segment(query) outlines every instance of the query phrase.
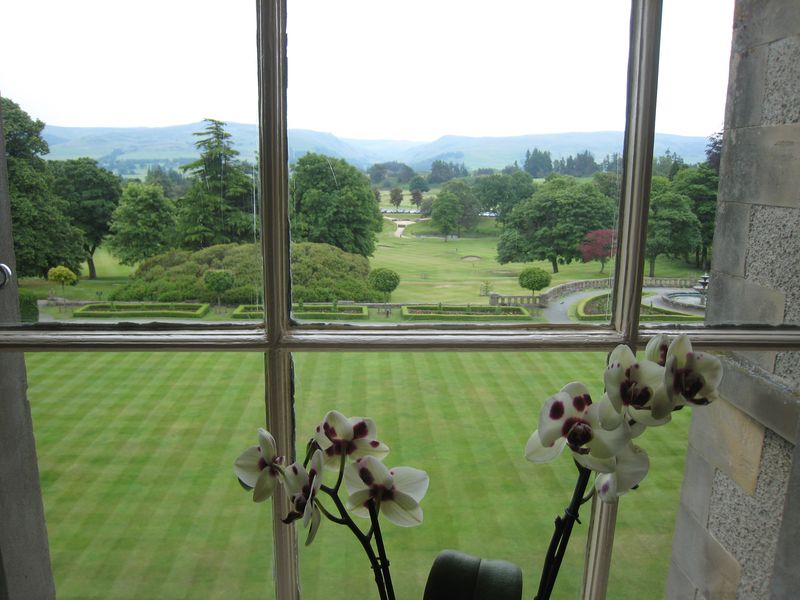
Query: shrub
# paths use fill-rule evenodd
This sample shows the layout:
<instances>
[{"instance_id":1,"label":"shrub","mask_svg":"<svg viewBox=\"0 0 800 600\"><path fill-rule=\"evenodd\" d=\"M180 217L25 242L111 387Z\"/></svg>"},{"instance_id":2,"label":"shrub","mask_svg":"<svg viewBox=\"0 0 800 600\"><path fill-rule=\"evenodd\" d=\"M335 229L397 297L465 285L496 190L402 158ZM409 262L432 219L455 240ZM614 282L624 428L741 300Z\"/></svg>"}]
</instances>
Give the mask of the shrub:
<instances>
[{"instance_id":1,"label":"shrub","mask_svg":"<svg viewBox=\"0 0 800 600\"><path fill-rule=\"evenodd\" d=\"M546 287L550 284L551 278L550 274L544 270L538 267L530 267L523 270L520 274L518 280L520 286L533 292L540 290Z\"/></svg>"},{"instance_id":2,"label":"shrub","mask_svg":"<svg viewBox=\"0 0 800 600\"><path fill-rule=\"evenodd\" d=\"M36 295L33 291L25 289L19 289L19 302L20 314L22 322L37 322L39 317L39 312Z\"/></svg>"},{"instance_id":3,"label":"shrub","mask_svg":"<svg viewBox=\"0 0 800 600\"><path fill-rule=\"evenodd\" d=\"M369 273L368 280L371 287L384 294L385 301L388 302L391 292L395 290L398 286L400 281L399 275L393 270L386 268L376 268Z\"/></svg>"},{"instance_id":4,"label":"shrub","mask_svg":"<svg viewBox=\"0 0 800 600\"><path fill-rule=\"evenodd\" d=\"M74 285L77 281L77 275L72 270L65 266L59 265L48 270L47 277L48 281L60 283L63 291L64 285Z\"/></svg>"}]
</instances>

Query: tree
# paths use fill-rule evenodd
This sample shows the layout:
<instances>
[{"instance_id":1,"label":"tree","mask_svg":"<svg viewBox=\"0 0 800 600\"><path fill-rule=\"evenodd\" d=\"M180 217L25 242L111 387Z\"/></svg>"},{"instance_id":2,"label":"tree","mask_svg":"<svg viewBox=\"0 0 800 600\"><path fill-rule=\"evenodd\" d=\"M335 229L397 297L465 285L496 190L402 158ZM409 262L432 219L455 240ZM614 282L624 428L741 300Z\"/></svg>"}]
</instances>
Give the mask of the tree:
<instances>
[{"instance_id":1,"label":"tree","mask_svg":"<svg viewBox=\"0 0 800 600\"><path fill-rule=\"evenodd\" d=\"M119 206L115 210L112 217L111 228L112 237L108 240L112 251L122 264L131 265L166 251L171 247L175 228L175 207L171 200L165 197L163 190L160 185L129 182L124 188Z\"/></svg>"},{"instance_id":2,"label":"tree","mask_svg":"<svg viewBox=\"0 0 800 600\"><path fill-rule=\"evenodd\" d=\"M373 186L372 190L375 200L377 204L380 204L381 198L381 192L379 188Z\"/></svg>"},{"instance_id":3,"label":"tree","mask_svg":"<svg viewBox=\"0 0 800 600\"><path fill-rule=\"evenodd\" d=\"M53 178L47 164L40 156L49 152L47 142L40 136L45 124L41 121L33 119L15 103L4 96L0 101L4 132L13 235L18 277L29 276L45 277L50 267L62 264L78 274L85 256L82 231L72 224L67 212L68 204L53 193Z\"/></svg>"},{"instance_id":4,"label":"tree","mask_svg":"<svg viewBox=\"0 0 800 600\"><path fill-rule=\"evenodd\" d=\"M443 183L457 177L465 177L469 174L463 163L459 164L436 159L432 162L430 175L428 177L429 184Z\"/></svg>"},{"instance_id":5,"label":"tree","mask_svg":"<svg viewBox=\"0 0 800 600\"><path fill-rule=\"evenodd\" d=\"M422 176L416 175L410 180L409 185L409 190L413 192L416 190L421 192L425 192L431 190L428 184Z\"/></svg>"},{"instance_id":6,"label":"tree","mask_svg":"<svg viewBox=\"0 0 800 600\"><path fill-rule=\"evenodd\" d=\"M456 195L451 192L443 191L437 195L432 204L431 215L432 222L439 230L442 234L446 243L448 237L458 229L461 213L461 209L459 201Z\"/></svg>"},{"instance_id":7,"label":"tree","mask_svg":"<svg viewBox=\"0 0 800 600\"><path fill-rule=\"evenodd\" d=\"M595 172L592 181L601 193L610 198L615 202L619 202L621 191L621 178L614 172Z\"/></svg>"},{"instance_id":8,"label":"tree","mask_svg":"<svg viewBox=\"0 0 800 600\"><path fill-rule=\"evenodd\" d=\"M411 193L411 202L418 208L420 208L423 200L423 191L415 189Z\"/></svg>"},{"instance_id":9,"label":"tree","mask_svg":"<svg viewBox=\"0 0 800 600\"><path fill-rule=\"evenodd\" d=\"M683 158L667 149L664 154L664 155L653 158L653 167L652 171L653 175L657 175L666 177L671 180L678 171L685 166Z\"/></svg>"},{"instance_id":10,"label":"tree","mask_svg":"<svg viewBox=\"0 0 800 600\"><path fill-rule=\"evenodd\" d=\"M235 280L232 272L225 270L207 270L203 276L203 282L206 288L216 294L218 308L221 304L221 297L225 292L234 287Z\"/></svg>"},{"instance_id":11,"label":"tree","mask_svg":"<svg viewBox=\"0 0 800 600\"><path fill-rule=\"evenodd\" d=\"M77 275L67 267L62 265L61 265L48 269L47 278L50 281L61 284L62 289L62 293L66 285L74 285L77 281Z\"/></svg>"},{"instance_id":12,"label":"tree","mask_svg":"<svg viewBox=\"0 0 800 600\"><path fill-rule=\"evenodd\" d=\"M700 231L700 223L691 208L691 200L686 196L667 190L651 199L650 205L647 238L645 254L649 264L649 277L655 277L655 261L659 255L682 256L697 247L701 240Z\"/></svg>"},{"instance_id":13,"label":"tree","mask_svg":"<svg viewBox=\"0 0 800 600\"><path fill-rule=\"evenodd\" d=\"M705 150L706 158L706 163L718 176L720 168L721 153L723 142L723 131L718 131L708 138L708 143Z\"/></svg>"},{"instance_id":14,"label":"tree","mask_svg":"<svg viewBox=\"0 0 800 600\"><path fill-rule=\"evenodd\" d=\"M372 184L380 184L386 178L388 171L385 164L377 163L369 167L367 173L369 177Z\"/></svg>"},{"instance_id":15,"label":"tree","mask_svg":"<svg viewBox=\"0 0 800 600\"><path fill-rule=\"evenodd\" d=\"M179 172L171 168L167 170L158 165L154 165L149 167L144 180L144 183L160 185L163 189L166 197L175 200L182 196L187 192L191 182Z\"/></svg>"},{"instance_id":16,"label":"tree","mask_svg":"<svg viewBox=\"0 0 800 600\"><path fill-rule=\"evenodd\" d=\"M74 223L83 233L83 245L89 270L89 279L96 279L96 268L93 258L95 252L110 230L111 217L120 200L121 188L119 178L109 171L98 166L97 162L90 158L79 158L74 160L50 161L49 166L54 175L54 188L59 196L68 203L67 213Z\"/></svg>"},{"instance_id":17,"label":"tree","mask_svg":"<svg viewBox=\"0 0 800 600\"><path fill-rule=\"evenodd\" d=\"M518 278L519 285L523 288L529 290L533 293L548 286L551 281L551 275L539 267L528 267L521 272Z\"/></svg>"},{"instance_id":18,"label":"tree","mask_svg":"<svg viewBox=\"0 0 800 600\"><path fill-rule=\"evenodd\" d=\"M231 136L225 129L225 123L212 119L206 119L206 129L193 135L201 137L195 144L200 152L200 159L181 167L182 171L191 173L192 183L186 194L179 199L177 204L178 214L177 227L179 243L186 248L195 249L223 243L252 241L252 182L242 165L236 158L239 153L234 149L230 140Z\"/></svg>"},{"instance_id":19,"label":"tree","mask_svg":"<svg viewBox=\"0 0 800 600\"><path fill-rule=\"evenodd\" d=\"M480 216L481 208L480 203L472 188L468 184L463 181L450 181L441 189L456 196L459 210L456 230L459 236L462 230L472 230L478 223Z\"/></svg>"},{"instance_id":20,"label":"tree","mask_svg":"<svg viewBox=\"0 0 800 600\"><path fill-rule=\"evenodd\" d=\"M398 188L393 188L390 193L390 203L396 207L399 208L399 207L403 200L403 193L402 189Z\"/></svg>"},{"instance_id":21,"label":"tree","mask_svg":"<svg viewBox=\"0 0 800 600\"><path fill-rule=\"evenodd\" d=\"M614 203L599 192L595 186L589 183L580 184L573 177L551 176L530 198L519 203L512 211L505 229L498 242L498 261L502 263L515 261L548 260L552 263L553 273L557 273L559 260L568 263L580 256L579 245L588 231L609 228L614 220Z\"/></svg>"},{"instance_id":22,"label":"tree","mask_svg":"<svg viewBox=\"0 0 800 600\"><path fill-rule=\"evenodd\" d=\"M376 243L376 233L382 229L382 216L373 196L368 178L360 171L343 160L332 158L320 154L310 153L299 159L293 168L293 173L290 183L290 210L292 238L296 241L308 241L326 243L336 246L347 252L368 256L373 254Z\"/></svg>"},{"instance_id":23,"label":"tree","mask_svg":"<svg viewBox=\"0 0 800 600\"><path fill-rule=\"evenodd\" d=\"M600 263L600 273L603 272L606 261L613 255L615 240L615 233L613 229L601 229L587 232L580 246L580 251L583 262L588 262L597 259Z\"/></svg>"},{"instance_id":24,"label":"tree","mask_svg":"<svg viewBox=\"0 0 800 600\"><path fill-rule=\"evenodd\" d=\"M384 293L384 301L388 302L390 298L390 294L398 287L400 280L399 275L393 270L386 268L377 268L370 271L368 278L369 285L380 292Z\"/></svg>"},{"instance_id":25,"label":"tree","mask_svg":"<svg viewBox=\"0 0 800 600\"><path fill-rule=\"evenodd\" d=\"M527 172L517 171L511 174L503 174L499 173L479 178L474 185L474 190L483 211L495 212L498 222L504 223L514 206L522 200L531 196L536 188L532 178Z\"/></svg>"},{"instance_id":26,"label":"tree","mask_svg":"<svg viewBox=\"0 0 800 600\"><path fill-rule=\"evenodd\" d=\"M552 159L549 151L541 151L537 148L534 148L533 151L526 151L526 157L523 165L523 169L534 178L543 178L550 174L553 170Z\"/></svg>"},{"instance_id":27,"label":"tree","mask_svg":"<svg viewBox=\"0 0 800 600\"><path fill-rule=\"evenodd\" d=\"M717 197L719 182L718 174L709 164L699 164L699 165L682 169L676 173L670 187L672 191L686 196L692 201L692 211L699 220L701 237L700 243L695 249L695 261L697 268L710 269L709 252L713 239L715 224Z\"/></svg>"}]
</instances>

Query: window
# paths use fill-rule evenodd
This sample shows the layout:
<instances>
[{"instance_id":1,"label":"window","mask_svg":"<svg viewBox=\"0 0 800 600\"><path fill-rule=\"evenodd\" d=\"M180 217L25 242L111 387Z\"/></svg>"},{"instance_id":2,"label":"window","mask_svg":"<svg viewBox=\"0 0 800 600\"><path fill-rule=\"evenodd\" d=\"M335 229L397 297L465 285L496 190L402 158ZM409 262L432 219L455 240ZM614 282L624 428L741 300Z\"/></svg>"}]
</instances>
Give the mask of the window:
<instances>
[{"instance_id":1,"label":"window","mask_svg":"<svg viewBox=\"0 0 800 600\"><path fill-rule=\"evenodd\" d=\"M266 353L266 399L269 428L283 446L279 451L292 456L295 435L292 352L453 350L520 351L526 350L607 351L622 342L639 348L661 328L639 324L645 232L652 159L659 44L660 2L633 1L623 176L618 235L619 258L617 262L611 326L604 328L573 325L536 329L522 326L476 325L411 325L372 327L295 324L290 318L288 189L285 0L258 2L261 216L263 224L265 327L223 325L158 327L146 325L116 328L90 326L76 327L8 327L0 331L0 348L7 351L78 350L248 350ZM690 331L694 345L713 350L738 349L775 350L800 349L800 333L791 329L672 327L668 331ZM298 598L297 540L293 530L279 525L280 517L287 512L286 502L278 498L274 503L274 553L276 564L276 594L281 600ZM589 534L589 578L585 584L590 593L602 595L606 585L615 508L601 507L593 516L595 527Z\"/></svg>"}]
</instances>

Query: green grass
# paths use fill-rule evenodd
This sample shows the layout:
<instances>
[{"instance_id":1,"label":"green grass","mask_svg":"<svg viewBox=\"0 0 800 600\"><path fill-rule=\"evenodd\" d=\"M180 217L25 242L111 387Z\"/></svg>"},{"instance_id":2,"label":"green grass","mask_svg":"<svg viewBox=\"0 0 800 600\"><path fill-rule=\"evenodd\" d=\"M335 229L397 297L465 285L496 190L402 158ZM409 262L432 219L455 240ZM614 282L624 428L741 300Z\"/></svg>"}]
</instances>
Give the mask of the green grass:
<instances>
[{"instance_id":1,"label":"green grass","mask_svg":"<svg viewBox=\"0 0 800 600\"><path fill-rule=\"evenodd\" d=\"M270 506L254 504L233 478L230 464L245 447L255 443L255 430L263 421L263 355L255 353L44 353L27 355L31 402L56 585L60 599L175 598L272 598ZM438 550L452 548L490 558L511 560L524 568L526 597L533 596L555 516L566 506L574 483L574 470L567 455L548 465L529 464L521 455L544 400L568 381L582 379L600 396L604 354L478 353L310 353L296 355L296 412L299 447L328 409L375 418L380 439L390 446L387 466L408 465L427 470L432 486L422 503L426 521L416 529L383 527L399 599L421 598L428 570ZM681 411L670 426L649 430L639 441L650 453L652 469L639 490L621 499L609 597L622 600L663 596L687 438L688 411ZM325 522L312 546L301 549L302 598L336 600L374 598L370 571L357 543L342 527ZM575 530L553 598L575 598L580 584L587 520Z\"/></svg>"}]
</instances>

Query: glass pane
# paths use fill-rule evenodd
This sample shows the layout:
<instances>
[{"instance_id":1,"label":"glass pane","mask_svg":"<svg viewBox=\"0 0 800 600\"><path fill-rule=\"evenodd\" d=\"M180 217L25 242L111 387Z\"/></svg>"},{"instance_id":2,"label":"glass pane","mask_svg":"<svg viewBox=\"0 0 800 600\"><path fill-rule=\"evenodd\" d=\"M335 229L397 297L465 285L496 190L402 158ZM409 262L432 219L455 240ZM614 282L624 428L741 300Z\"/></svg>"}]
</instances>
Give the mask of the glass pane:
<instances>
[{"instance_id":1,"label":"glass pane","mask_svg":"<svg viewBox=\"0 0 800 600\"><path fill-rule=\"evenodd\" d=\"M420 504L425 516L419 527L401 528L380 517L398 598L420 598L434 558L442 549L453 549L483 558L508 560L523 567L526 598L534 595L556 516L569 504L577 473L568 455L547 464L533 464L523 457L529 436L536 429L543 402L568 382L578 380L585 382L594 398L601 398L605 356L601 353L312 353L296 355L296 402L298 454L305 453L305 442L329 410L372 418L377 426L377 439L391 448L383 462L390 468L407 465L428 472L430 487ZM650 429L637 441L652 457L653 467L640 487L622 500L622 525L618 533L615 557L646 556L647 568L632 571L623 564L615 566L611 582L634 580L630 592L613 597L641 597L645 585L663 588L666 578L684 459L688 411L680 411L670 426ZM312 544L301 549L301 575L304 594L311 598L372 597L374 586L368 560L349 530L324 519ZM556 586L555 597L576 597L580 588L588 520L576 526ZM333 486L335 473L326 473L325 483ZM647 510L633 510L640 503L647 503ZM366 530L367 519L354 518ZM645 515L649 523L637 529ZM580 512L588 519L589 505Z\"/></svg>"},{"instance_id":2,"label":"glass pane","mask_svg":"<svg viewBox=\"0 0 800 600\"><path fill-rule=\"evenodd\" d=\"M662 28L653 170L641 316L641 322L703 323L710 275L718 189L722 128L725 111L733 19L733 0L705 4L697 12L695 4L676 2L664 3ZM703 69L691 67L701 55Z\"/></svg>"},{"instance_id":3,"label":"glass pane","mask_svg":"<svg viewBox=\"0 0 800 600\"><path fill-rule=\"evenodd\" d=\"M505 0L488 10L478 2L405 3L402 11L383 3L355 2L343 7L322 1L289 3L290 82L288 103L295 318L314 321L341 320L389 323L436 321L515 323L573 322L577 319L573 304L585 296L585 289L608 289L619 191L619 167L624 131L630 8L626 3L600 4L589 2L534 3ZM522 271L534 267L540 270L520 281Z\"/></svg>"},{"instance_id":4,"label":"glass pane","mask_svg":"<svg viewBox=\"0 0 800 600\"><path fill-rule=\"evenodd\" d=\"M15 4L4 9L4 22L10 24L0 43L0 52L18 57L0 66L3 89L13 228L17 266L23 294L40 301L39 321L160 321L199 322L261 317L238 306L260 304L263 297L258 196L256 26L254 4L180 1L165 4L147 1L130 10L104 2ZM25 46L31 51L20 53L13 49Z\"/></svg>"},{"instance_id":5,"label":"glass pane","mask_svg":"<svg viewBox=\"0 0 800 600\"><path fill-rule=\"evenodd\" d=\"M271 569L271 515L269 503L255 505L238 484L232 470L233 461L248 446L256 443L256 429L264 420L263 356L259 354L163 353L44 353L27 355L29 388L52 563L59 598L217 598L274 597Z\"/></svg>"}]
</instances>

